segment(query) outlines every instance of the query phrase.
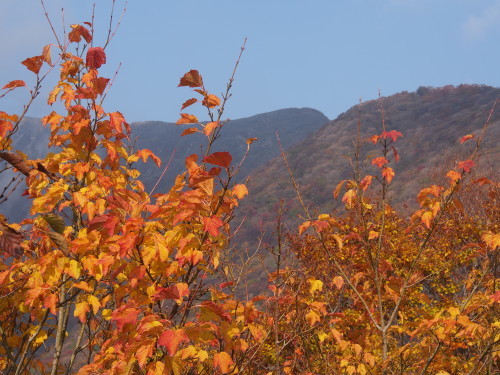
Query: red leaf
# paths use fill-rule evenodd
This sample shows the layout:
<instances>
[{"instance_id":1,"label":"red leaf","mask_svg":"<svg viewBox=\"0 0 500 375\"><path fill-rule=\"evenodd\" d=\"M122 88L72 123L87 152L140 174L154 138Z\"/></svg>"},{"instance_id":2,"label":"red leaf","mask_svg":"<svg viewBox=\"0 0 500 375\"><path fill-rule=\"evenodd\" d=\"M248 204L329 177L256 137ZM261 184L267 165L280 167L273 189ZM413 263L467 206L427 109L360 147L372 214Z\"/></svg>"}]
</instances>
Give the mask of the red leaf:
<instances>
[{"instance_id":1,"label":"red leaf","mask_svg":"<svg viewBox=\"0 0 500 375\"><path fill-rule=\"evenodd\" d=\"M462 161L458 163L458 168L460 168L464 170L464 171L468 173L470 172L472 168L475 164L472 160L469 159L469 160Z\"/></svg>"},{"instance_id":2,"label":"red leaf","mask_svg":"<svg viewBox=\"0 0 500 375\"><path fill-rule=\"evenodd\" d=\"M168 354L172 357L177 351L181 343L190 341L188 337L183 329L177 329L175 330L167 330L163 332L160 336L158 340L158 344L164 346L167 350Z\"/></svg>"},{"instance_id":3,"label":"red leaf","mask_svg":"<svg viewBox=\"0 0 500 375\"><path fill-rule=\"evenodd\" d=\"M212 164L227 168L230 166L232 160L232 156L227 152L216 152L206 157L205 157L203 161Z\"/></svg>"},{"instance_id":4,"label":"red leaf","mask_svg":"<svg viewBox=\"0 0 500 375\"><path fill-rule=\"evenodd\" d=\"M388 132L384 131L381 133L380 137L384 139L391 138L391 139L394 143L396 141L398 137L402 137L403 136L401 132L394 130L392 130Z\"/></svg>"},{"instance_id":5,"label":"red leaf","mask_svg":"<svg viewBox=\"0 0 500 375\"><path fill-rule=\"evenodd\" d=\"M219 229L223 224L223 222L217 216L213 216L211 217L204 217L203 220L204 226L204 230L209 233L213 236L217 236L219 233Z\"/></svg>"},{"instance_id":6,"label":"red leaf","mask_svg":"<svg viewBox=\"0 0 500 375\"><path fill-rule=\"evenodd\" d=\"M141 310L137 308L131 307L127 307L126 305L122 305L122 306L115 310L112 314L112 320L116 322L117 328L121 330L125 324L130 324L135 325L137 321L137 316L140 314Z\"/></svg>"},{"instance_id":7,"label":"red leaf","mask_svg":"<svg viewBox=\"0 0 500 375\"><path fill-rule=\"evenodd\" d=\"M197 102L198 100L194 98L190 98L192 99L189 99L182 104L181 110L182 110L191 105Z\"/></svg>"},{"instance_id":8,"label":"red leaf","mask_svg":"<svg viewBox=\"0 0 500 375\"><path fill-rule=\"evenodd\" d=\"M471 134L469 134L464 136L460 139L460 142L461 144L469 140L470 139L471 139L475 136Z\"/></svg>"},{"instance_id":9,"label":"red leaf","mask_svg":"<svg viewBox=\"0 0 500 375\"><path fill-rule=\"evenodd\" d=\"M399 161L400 158L398 153L395 147L391 146L392 149L394 154L395 160L396 162Z\"/></svg>"},{"instance_id":10,"label":"red leaf","mask_svg":"<svg viewBox=\"0 0 500 375\"><path fill-rule=\"evenodd\" d=\"M8 254L12 256L21 255L23 251L22 247L20 246L23 240L23 235L16 230L5 224L0 222L0 251L4 251L8 253Z\"/></svg>"},{"instance_id":11,"label":"red leaf","mask_svg":"<svg viewBox=\"0 0 500 375\"><path fill-rule=\"evenodd\" d=\"M202 87L203 85L203 81L201 76L197 70L191 70L183 76L180 80L178 87L186 86L193 87Z\"/></svg>"},{"instance_id":12,"label":"red leaf","mask_svg":"<svg viewBox=\"0 0 500 375\"><path fill-rule=\"evenodd\" d=\"M184 283L178 283L174 285L167 288L160 288L162 287L157 288L157 292L154 296L155 300L168 299L179 300L186 296L189 296L190 293L188 285Z\"/></svg>"},{"instance_id":13,"label":"red leaf","mask_svg":"<svg viewBox=\"0 0 500 375\"><path fill-rule=\"evenodd\" d=\"M106 55L103 48L101 47L92 47L88 49L86 57L86 63L87 67L94 69L98 69L99 68L104 64L106 63Z\"/></svg>"},{"instance_id":14,"label":"red leaf","mask_svg":"<svg viewBox=\"0 0 500 375\"><path fill-rule=\"evenodd\" d=\"M36 56L29 58L26 59L21 63L26 66L28 70L32 71L33 73L38 74L40 70L44 60L43 61L43 56L39 55L41 56Z\"/></svg>"},{"instance_id":15,"label":"red leaf","mask_svg":"<svg viewBox=\"0 0 500 375\"><path fill-rule=\"evenodd\" d=\"M13 89L17 87L27 86L23 80L13 80L15 81L11 81L1 88L3 89L1 90L6 89Z\"/></svg>"},{"instance_id":16,"label":"red leaf","mask_svg":"<svg viewBox=\"0 0 500 375\"><path fill-rule=\"evenodd\" d=\"M369 175L366 175L360 182L360 189L363 189L361 190L366 191L369 186L370 186L372 182L373 176Z\"/></svg>"}]
</instances>

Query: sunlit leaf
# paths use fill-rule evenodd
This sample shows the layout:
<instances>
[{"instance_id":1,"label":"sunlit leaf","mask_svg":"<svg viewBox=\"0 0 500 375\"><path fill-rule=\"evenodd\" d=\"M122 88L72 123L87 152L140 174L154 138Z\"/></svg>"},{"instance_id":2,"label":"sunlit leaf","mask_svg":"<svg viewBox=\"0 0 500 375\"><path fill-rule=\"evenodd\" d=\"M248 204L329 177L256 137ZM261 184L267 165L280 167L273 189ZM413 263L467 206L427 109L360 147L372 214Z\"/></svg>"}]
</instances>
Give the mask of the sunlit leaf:
<instances>
[{"instance_id":1,"label":"sunlit leaf","mask_svg":"<svg viewBox=\"0 0 500 375\"><path fill-rule=\"evenodd\" d=\"M183 76L180 80L178 87L186 86L191 87L202 87L203 85L203 81L201 76L197 70L191 70Z\"/></svg>"},{"instance_id":2,"label":"sunlit leaf","mask_svg":"<svg viewBox=\"0 0 500 375\"><path fill-rule=\"evenodd\" d=\"M203 161L212 164L220 166L224 168L228 168L231 165L232 157L228 152L216 152L204 158Z\"/></svg>"}]
</instances>

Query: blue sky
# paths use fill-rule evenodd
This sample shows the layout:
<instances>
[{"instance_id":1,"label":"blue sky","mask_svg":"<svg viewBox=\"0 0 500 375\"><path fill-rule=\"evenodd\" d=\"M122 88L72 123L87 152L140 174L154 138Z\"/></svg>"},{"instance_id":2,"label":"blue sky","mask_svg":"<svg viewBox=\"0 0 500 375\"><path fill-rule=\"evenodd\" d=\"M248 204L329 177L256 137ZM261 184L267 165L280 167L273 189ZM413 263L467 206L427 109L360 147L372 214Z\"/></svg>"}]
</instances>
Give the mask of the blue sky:
<instances>
[{"instance_id":1,"label":"blue sky","mask_svg":"<svg viewBox=\"0 0 500 375\"><path fill-rule=\"evenodd\" d=\"M420 86L441 86L449 84L474 83L500 86L500 0L217 0L213 1L201 0L130 0L116 36L107 50L108 63L100 69L102 75L112 77L121 62L118 75L105 105L105 110L122 112L129 121L161 120L177 121L180 105L192 95L187 88L177 88L179 78L190 69L198 69L203 76L207 89L216 94L224 90L244 38L248 41L234 84L233 96L227 106L227 118L238 118L288 107L313 107L332 119L360 101L377 98L379 89L384 97L404 90L413 91ZM14 79L24 79L29 83L33 78L19 62L27 57L40 54L42 47L54 40L38 0L0 0L0 85ZM55 27L60 29L62 7L66 25L90 20L93 0L44 0ZM105 40L111 0L99 0L96 5L96 47ZM0 100L0 109L10 113L20 111L27 95L20 92ZM42 96L29 112L30 116L42 116L50 112ZM125 1L116 0L116 19L120 16Z\"/></svg>"}]
</instances>

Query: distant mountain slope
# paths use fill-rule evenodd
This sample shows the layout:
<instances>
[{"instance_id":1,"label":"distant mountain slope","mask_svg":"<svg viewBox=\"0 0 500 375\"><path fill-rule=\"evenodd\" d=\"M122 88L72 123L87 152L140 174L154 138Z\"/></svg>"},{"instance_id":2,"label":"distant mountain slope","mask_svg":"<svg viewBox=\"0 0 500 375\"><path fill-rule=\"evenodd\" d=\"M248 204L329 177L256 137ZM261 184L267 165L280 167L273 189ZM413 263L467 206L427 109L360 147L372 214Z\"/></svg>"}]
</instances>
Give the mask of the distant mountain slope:
<instances>
[{"instance_id":1,"label":"distant mountain slope","mask_svg":"<svg viewBox=\"0 0 500 375\"><path fill-rule=\"evenodd\" d=\"M275 133L279 131L284 146L291 146L301 141L330 120L319 111L308 108L289 108L230 121L224 128L223 135L217 142L214 151L229 151L233 156L233 160L239 161L246 150L245 139L253 137L260 139L252 144L252 149L240 173L240 178L246 176L250 170L257 168L279 154L279 148L276 141ZM157 191L165 191L169 187L176 175L184 170L184 158L191 154L200 152L200 147L206 140L205 135L197 134L181 137L180 135L185 128L193 125L176 126L174 123L154 122L132 123L131 141L135 143L135 149L148 148L155 152L163 161L163 168L158 168L152 163L145 164L138 162L137 167L142 173L141 177L147 188L151 188L159 178L174 149L177 150L165 177L158 186ZM14 142L14 148L23 151L31 160L46 156L48 139L50 133L49 129L42 126L39 119L27 118L13 138ZM18 199L25 186L24 181L10 198L0 205L0 212L15 221L25 217L29 208L29 202L25 199ZM0 173L0 192L12 177L10 173Z\"/></svg>"},{"instance_id":2,"label":"distant mountain slope","mask_svg":"<svg viewBox=\"0 0 500 375\"><path fill-rule=\"evenodd\" d=\"M403 133L404 137L397 141L396 145L401 158L396 167L396 177L391 187L393 203L412 205L416 203L415 194L432 180L433 175L440 176L446 171L446 165L466 154L474 142L460 145L458 141L461 136L471 133L478 136L496 99L500 97L500 89L486 86L462 85L458 87L430 88L421 87L414 93L405 92L356 105L314 133L302 142L286 150L289 163L303 195L310 206L329 212L340 204L332 198L332 191L340 180L350 177L352 170L350 162L354 153L353 139L355 139L358 119L361 123L361 137L363 141L362 164L367 172L376 173L366 161L367 155L373 155L378 149L367 140L369 136L380 133L382 129L382 108L387 130L395 129ZM255 238L262 224L269 231L280 200L284 200L289 208L289 217L295 217L302 212L296 201L294 191L284 163L280 156L251 172L252 178L249 184L250 196L242 205L240 215L247 217L243 233L245 238ZM493 116L481 149L483 169L490 173L496 173L500 166L500 105Z\"/></svg>"},{"instance_id":3,"label":"distant mountain slope","mask_svg":"<svg viewBox=\"0 0 500 375\"><path fill-rule=\"evenodd\" d=\"M280 132L281 140L285 147L289 147L300 142L329 121L321 112L308 108L289 108L230 121L223 129L221 138L217 140L213 151L228 151L233 157L233 162L239 162L245 153L247 146L245 142L247 138L259 138L252 145L251 150L240 172L240 178L246 177L250 171L264 164L273 158L279 155L279 148L276 139L276 132ZM177 126L171 123L157 122L134 123L132 137L137 137L136 148L148 148L161 158L166 165L174 149L177 150L165 178L159 186L164 189L168 187L176 176L184 170L184 161L186 156L200 152L200 145L205 146L207 137L202 134L196 134L180 137L180 135L184 129L194 125ZM148 187L153 185L163 171L150 164L145 166L139 166L143 179Z\"/></svg>"}]
</instances>

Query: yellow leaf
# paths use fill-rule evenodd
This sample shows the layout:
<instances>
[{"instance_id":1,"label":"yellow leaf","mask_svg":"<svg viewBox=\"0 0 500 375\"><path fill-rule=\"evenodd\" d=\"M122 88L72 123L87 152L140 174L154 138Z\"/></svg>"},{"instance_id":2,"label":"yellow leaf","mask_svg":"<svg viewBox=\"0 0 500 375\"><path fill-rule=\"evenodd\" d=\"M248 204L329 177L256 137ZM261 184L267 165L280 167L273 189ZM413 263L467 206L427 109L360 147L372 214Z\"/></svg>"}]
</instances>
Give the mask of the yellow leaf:
<instances>
[{"instance_id":1,"label":"yellow leaf","mask_svg":"<svg viewBox=\"0 0 500 375\"><path fill-rule=\"evenodd\" d=\"M428 229L430 228L432 219L433 219L433 215L431 211L427 211L422 215L421 220Z\"/></svg>"},{"instance_id":2,"label":"yellow leaf","mask_svg":"<svg viewBox=\"0 0 500 375\"><path fill-rule=\"evenodd\" d=\"M318 313L317 314L314 310L310 310L306 315L305 317L308 322L310 326L314 326L319 320L320 322L320 317Z\"/></svg>"},{"instance_id":3,"label":"yellow leaf","mask_svg":"<svg viewBox=\"0 0 500 375\"><path fill-rule=\"evenodd\" d=\"M308 282L310 283L310 287L309 291L311 295L312 294L316 291L320 291L321 293L323 286L323 282L320 280L313 279L309 279Z\"/></svg>"},{"instance_id":4,"label":"yellow leaf","mask_svg":"<svg viewBox=\"0 0 500 375\"><path fill-rule=\"evenodd\" d=\"M379 233L375 231L371 230L369 233L369 237L368 235L369 240L375 239L379 237Z\"/></svg>"},{"instance_id":5,"label":"yellow leaf","mask_svg":"<svg viewBox=\"0 0 500 375\"><path fill-rule=\"evenodd\" d=\"M111 319L112 315L112 310L110 309L103 309L102 311L102 315L105 320L108 321Z\"/></svg>"},{"instance_id":6,"label":"yellow leaf","mask_svg":"<svg viewBox=\"0 0 500 375\"><path fill-rule=\"evenodd\" d=\"M97 297L93 295L89 295L88 298L88 302L92 307L94 315L95 313L96 315L99 310L100 306L100 303Z\"/></svg>"},{"instance_id":7,"label":"yellow leaf","mask_svg":"<svg viewBox=\"0 0 500 375\"><path fill-rule=\"evenodd\" d=\"M80 276L81 272L81 268L80 264L76 261L72 259L73 260L70 260L68 269L66 271L67 274L72 277L76 279L78 279Z\"/></svg>"},{"instance_id":8,"label":"yellow leaf","mask_svg":"<svg viewBox=\"0 0 500 375\"><path fill-rule=\"evenodd\" d=\"M367 374L367 370L365 365L363 364L359 364L357 368L358 375L359 374L363 375Z\"/></svg>"},{"instance_id":9,"label":"yellow leaf","mask_svg":"<svg viewBox=\"0 0 500 375\"><path fill-rule=\"evenodd\" d=\"M329 336L324 332L322 331L319 331L318 333L317 331L317 335L321 343L322 342Z\"/></svg>"},{"instance_id":10,"label":"yellow leaf","mask_svg":"<svg viewBox=\"0 0 500 375\"><path fill-rule=\"evenodd\" d=\"M239 184L235 185L232 191L235 196L239 199L241 199L245 197L248 193L247 187L243 184Z\"/></svg>"},{"instance_id":11,"label":"yellow leaf","mask_svg":"<svg viewBox=\"0 0 500 375\"><path fill-rule=\"evenodd\" d=\"M40 345L41 344L46 340L48 336L46 331L42 329L36 337L35 341L34 341L36 345Z\"/></svg>"},{"instance_id":12,"label":"yellow leaf","mask_svg":"<svg viewBox=\"0 0 500 375\"><path fill-rule=\"evenodd\" d=\"M344 359L342 359L340 363L340 367L344 367L348 366L349 363L350 362Z\"/></svg>"}]
</instances>

